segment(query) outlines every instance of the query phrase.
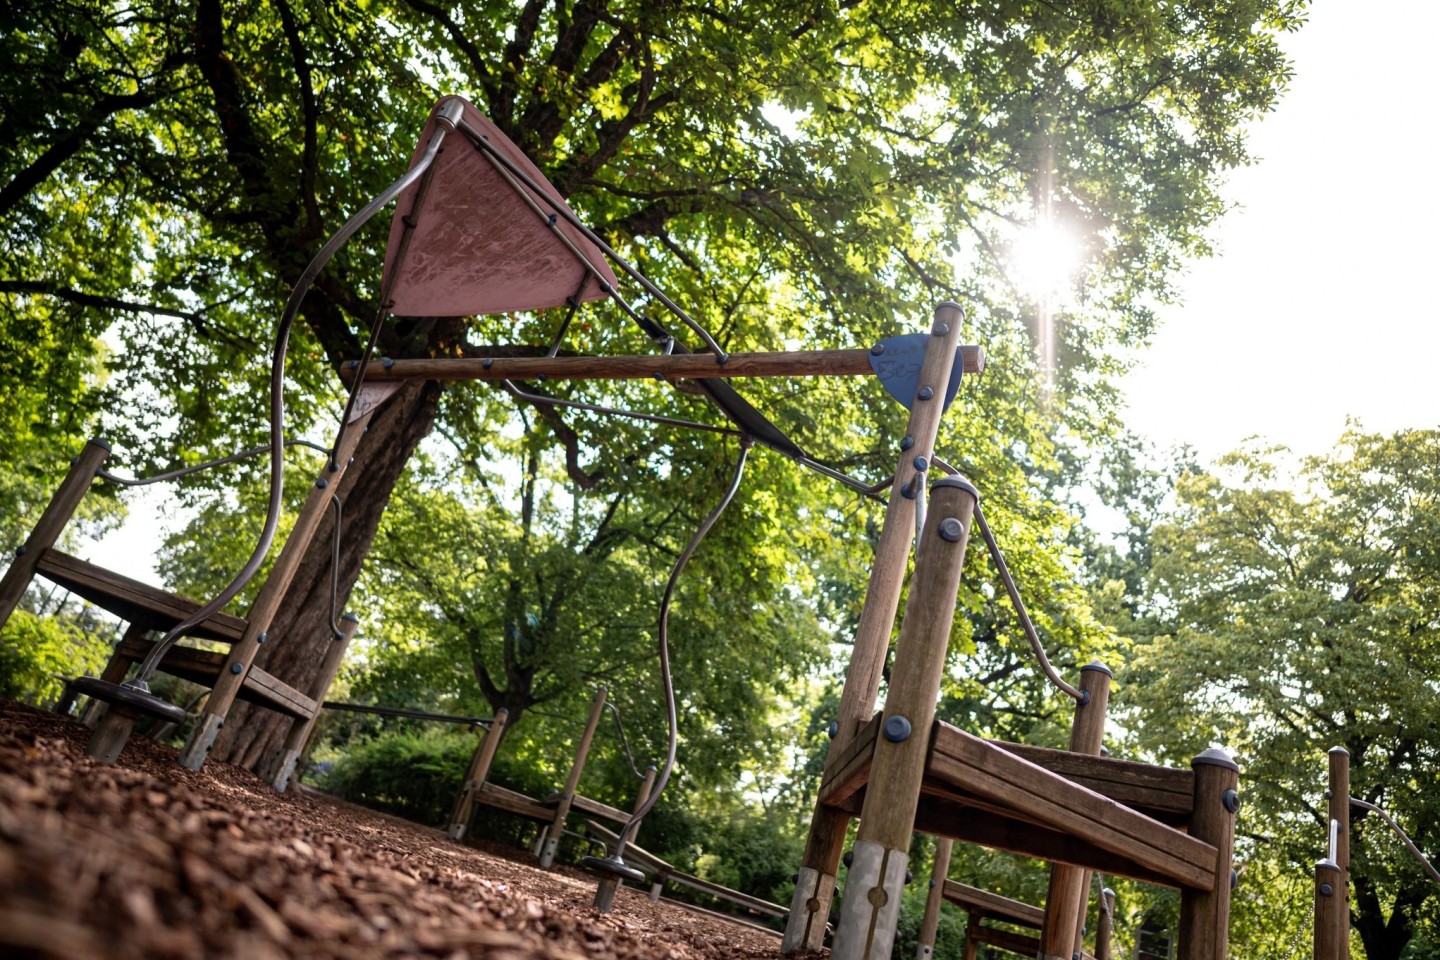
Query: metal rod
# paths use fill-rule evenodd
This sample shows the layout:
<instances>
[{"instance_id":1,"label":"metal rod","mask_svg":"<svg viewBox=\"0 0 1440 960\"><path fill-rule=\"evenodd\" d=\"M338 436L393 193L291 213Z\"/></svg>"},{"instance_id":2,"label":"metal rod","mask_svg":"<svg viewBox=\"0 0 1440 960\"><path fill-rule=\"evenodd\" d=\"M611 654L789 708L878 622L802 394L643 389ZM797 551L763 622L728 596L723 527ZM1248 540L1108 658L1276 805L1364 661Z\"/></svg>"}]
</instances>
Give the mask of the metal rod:
<instances>
[{"instance_id":1,"label":"metal rod","mask_svg":"<svg viewBox=\"0 0 1440 960\"><path fill-rule=\"evenodd\" d=\"M1374 812L1384 820L1398 836L1409 851L1422 865L1431 878L1440 885L1440 874L1393 818L1381 808L1366 801L1351 796L1350 801L1351 805Z\"/></svg>"},{"instance_id":2,"label":"metal rod","mask_svg":"<svg viewBox=\"0 0 1440 960\"><path fill-rule=\"evenodd\" d=\"M1084 701L1084 695L1076 688L1063 680L1051 665L998 545L985 520L983 513L977 503L974 518L1008 595L1015 609L1031 647L1046 677L1059 689L1077 701Z\"/></svg>"},{"instance_id":3,"label":"metal rod","mask_svg":"<svg viewBox=\"0 0 1440 960\"><path fill-rule=\"evenodd\" d=\"M1329 852L1328 859L1332 862L1338 863L1337 855L1338 847L1339 822L1335 819L1330 819L1329 824Z\"/></svg>"},{"instance_id":4,"label":"metal rod","mask_svg":"<svg viewBox=\"0 0 1440 960\"><path fill-rule=\"evenodd\" d=\"M637 768L628 740L625 733L619 709L611 700L607 699L604 703L605 707L610 711L614 720L627 763L632 773L638 778L643 780L647 776Z\"/></svg>"},{"instance_id":5,"label":"metal rod","mask_svg":"<svg viewBox=\"0 0 1440 960\"><path fill-rule=\"evenodd\" d=\"M189 467L180 468L141 478L133 478L123 477L103 469L96 470L97 477L124 487L138 487L176 479L253 457L270 450L269 443ZM330 452L328 447L303 439L285 439L281 445L287 448L296 446L308 448L326 454Z\"/></svg>"},{"instance_id":6,"label":"metal rod","mask_svg":"<svg viewBox=\"0 0 1440 960\"><path fill-rule=\"evenodd\" d=\"M464 724L489 728L494 718L485 718L467 717L396 708L392 708L330 701L323 701L322 708L329 710L372 714L393 717Z\"/></svg>"}]
</instances>

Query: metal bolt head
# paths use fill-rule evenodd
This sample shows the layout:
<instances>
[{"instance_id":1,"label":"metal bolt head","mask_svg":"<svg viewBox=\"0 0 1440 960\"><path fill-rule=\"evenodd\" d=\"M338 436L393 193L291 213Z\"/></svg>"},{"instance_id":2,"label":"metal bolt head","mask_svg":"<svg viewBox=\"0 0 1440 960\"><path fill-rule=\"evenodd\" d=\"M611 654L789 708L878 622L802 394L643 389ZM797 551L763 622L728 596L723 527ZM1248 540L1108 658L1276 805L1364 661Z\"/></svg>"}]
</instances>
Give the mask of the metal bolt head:
<instances>
[{"instance_id":1,"label":"metal bolt head","mask_svg":"<svg viewBox=\"0 0 1440 960\"><path fill-rule=\"evenodd\" d=\"M917 456L912 463L917 471L924 472L928 470L929 462L927 458L923 456Z\"/></svg>"},{"instance_id":2,"label":"metal bolt head","mask_svg":"<svg viewBox=\"0 0 1440 960\"><path fill-rule=\"evenodd\" d=\"M913 447L915 442L913 436L907 435L901 440L900 449L903 451L907 451Z\"/></svg>"},{"instance_id":3,"label":"metal bolt head","mask_svg":"<svg viewBox=\"0 0 1440 960\"><path fill-rule=\"evenodd\" d=\"M316 482L316 488L324 489L328 487L329 483L328 479L324 478L319 478Z\"/></svg>"},{"instance_id":4,"label":"metal bolt head","mask_svg":"<svg viewBox=\"0 0 1440 960\"><path fill-rule=\"evenodd\" d=\"M933 398L934 392L932 388L926 385L919 390L917 396L920 401L927 401Z\"/></svg>"},{"instance_id":5,"label":"metal bolt head","mask_svg":"<svg viewBox=\"0 0 1440 960\"><path fill-rule=\"evenodd\" d=\"M932 334L935 336L943 336L949 334L949 328L948 324L937 322L932 329Z\"/></svg>"},{"instance_id":6,"label":"metal bolt head","mask_svg":"<svg viewBox=\"0 0 1440 960\"><path fill-rule=\"evenodd\" d=\"M854 857L853 849L852 851L846 851L842 857L842 863L847 869L852 865Z\"/></svg>"},{"instance_id":7,"label":"metal bolt head","mask_svg":"<svg viewBox=\"0 0 1440 960\"><path fill-rule=\"evenodd\" d=\"M1224 808L1232 814L1237 812L1241 804L1240 796L1236 790L1232 788L1224 791L1221 798Z\"/></svg>"},{"instance_id":8,"label":"metal bolt head","mask_svg":"<svg viewBox=\"0 0 1440 960\"><path fill-rule=\"evenodd\" d=\"M877 356L883 354L885 350L885 347L884 343L877 343L871 347L871 354Z\"/></svg>"},{"instance_id":9,"label":"metal bolt head","mask_svg":"<svg viewBox=\"0 0 1440 960\"><path fill-rule=\"evenodd\" d=\"M909 720L902 715L896 715L888 718L884 723L883 734L888 741L896 743L902 742L909 738L912 732L912 726Z\"/></svg>"},{"instance_id":10,"label":"metal bolt head","mask_svg":"<svg viewBox=\"0 0 1440 960\"><path fill-rule=\"evenodd\" d=\"M1332 885L1328 883L1322 883L1320 887L1320 893L1324 896L1330 896L1334 894L1334 889Z\"/></svg>"},{"instance_id":11,"label":"metal bolt head","mask_svg":"<svg viewBox=\"0 0 1440 960\"><path fill-rule=\"evenodd\" d=\"M828 737L833 740L838 733L838 723L839 722L832 720L827 728Z\"/></svg>"},{"instance_id":12,"label":"metal bolt head","mask_svg":"<svg viewBox=\"0 0 1440 960\"><path fill-rule=\"evenodd\" d=\"M949 517L941 521L938 531L941 538L949 542L959 542L964 533L964 526L957 518Z\"/></svg>"},{"instance_id":13,"label":"metal bolt head","mask_svg":"<svg viewBox=\"0 0 1440 960\"><path fill-rule=\"evenodd\" d=\"M1230 871L1230 886L1232 890L1238 885L1238 871L1233 868ZM1113 891L1111 895L1113 896Z\"/></svg>"},{"instance_id":14,"label":"metal bolt head","mask_svg":"<svg viewBox=\"0 0 1440 960\"><path fill-rule=\"evenodd\" d=\"M235 675L238 675L244 671L244 664L236 662L230 666L230 672Z\"/></svg>"}]
</instances>

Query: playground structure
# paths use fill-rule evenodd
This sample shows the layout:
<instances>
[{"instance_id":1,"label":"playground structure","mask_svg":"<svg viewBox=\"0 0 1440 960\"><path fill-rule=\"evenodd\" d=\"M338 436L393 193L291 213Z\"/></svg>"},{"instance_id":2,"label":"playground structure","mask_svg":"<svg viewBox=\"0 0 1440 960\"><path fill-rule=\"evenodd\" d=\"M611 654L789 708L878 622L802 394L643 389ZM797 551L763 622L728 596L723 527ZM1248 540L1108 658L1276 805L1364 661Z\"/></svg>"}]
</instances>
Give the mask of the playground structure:
<instances>
[{"instance_id":1,"label":"playground structure","mask_svg":"<svg viewBox=\"0 0 1440 960\"><path fill-rule=\"evenodd\" d=\"M676 722L665 629L670 594L685 562L735 493L750 445L756 443L886 503L885 517L782 947L789 954L822 947L848 822L861 819L832 950L836 960L886 960L891 952L913 832L979 843L1052 862L1050 890L1039 920L1038 956L1069 960L1079 952L1078 934L1091 871L1126 876L1181 889L1180 960L1223 960L1226 952L1238 767L1222 750L1206 750L1185 771L1099 757L1110 675L1100 664L1083 668L1078 690L1050 670L1032 630L1031 639L1049 678L1078 704L1068 752L984 740L937 719L935 709L972 522L1005 569L984 521L979 490L936 456L936 431L963 369L983 368L983 351L960 344L962 313L957 303L940 303L929 331L879 342L867 350L742 354L725 352L706 331L583 225L518 149L468 103L445 97L428 120L410 169L328 242L297 284L280 326L284 337L310 282L359 226L397 196L377 315L363 356L341 367L352 387L335 443L272 572L245 619L219 613L225 594L203 607L101 570L66 567L53 543L105 456L103 445L88 445L0 587L1 622L35 574L59 579L94 603L121 607L132 627L104 676L82 690L112 704L91 741L90 754L113 762L140 713L172 716L177 709L150 695L146 681L154 670L186 671L213 691L180 759L190 769L200 769L235 699L251 699L293 719L272 783L286 781L335 671L323 669L300 689L253 664L299 564L373 412L407 380L495 379L515 393L514 377L689 379L733 424L724 428L523 394L529 400L737 435L742 450L730 488L678 559L661 605L659 655L669 717L669 751L652 788L624 818L611 855L590 864L604 875L596 902L605 910L617 882L645 877L623 859L639 823L660 796L675 762ZM373 360L376 336L388 316L451 316L568 306L609 296L663 351L648 357L557 357L569 317L542 358ZM910 411L893 476L878 484L864 484L816 461L740 396L727 381L742 376L828 376L872 373ZM676 337L621 298L608 258L703 341L709 353L692 355ZM452 818L452 830L464 831L466 804L511 802L484 780L499 731L481 743ZM913 543L915 564L884 710L872 717ZM548 814L552 829L540 850L549 859L571 808L584 809L575 794L582 758ZM268 532L278 505L279 379L283 374L283 338L272 379L272 490ZM478 229L447 191L457 181L466 196L484 196L493 215ZM188 632L230 643L229 653L205 657L174 643ZM513 247L512 258L485 261L484 250ZM1007 589L1028 626L1018 593L1006 574ZM125 670L138 659L140 676L124 681ZM448 135L458 137L460 149L440 150ZM338 636L335 667L349 637Z\"/></svg>"}]
</instances>

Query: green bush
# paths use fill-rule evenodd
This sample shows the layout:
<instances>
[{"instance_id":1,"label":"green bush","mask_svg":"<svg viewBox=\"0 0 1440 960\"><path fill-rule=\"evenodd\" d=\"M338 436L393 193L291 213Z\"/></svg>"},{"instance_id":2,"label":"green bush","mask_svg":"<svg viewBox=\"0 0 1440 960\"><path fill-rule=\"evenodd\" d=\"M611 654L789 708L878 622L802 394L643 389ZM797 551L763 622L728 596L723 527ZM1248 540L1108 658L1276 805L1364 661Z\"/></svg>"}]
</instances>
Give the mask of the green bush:
<instances>
[{"instance_id":1,"label":"green bush","mask_svg":"<svg viewBox=\"0 0 1440 960\"><path fill-rule=\"evenodd\" d=\"M78 624L63 617L42 617L17 608L0 631L0 697L41 705L56 700L64 687L57 676L76 676L87 672L96 674L103 668L108 651L104 643L92 637Z\"/></svg>"},{"instance_id":2,"label":"green bush","mask_svg":"<svg viewBox=\"0 0 1440 960\"><path fill-rule=\"evenodd\" d=\"M444 828L476 744L474 736L452 730L395 731L353 744L328 768L317 771L317 786L343 799L413 821Z\"/></svg>"}]
</instances>

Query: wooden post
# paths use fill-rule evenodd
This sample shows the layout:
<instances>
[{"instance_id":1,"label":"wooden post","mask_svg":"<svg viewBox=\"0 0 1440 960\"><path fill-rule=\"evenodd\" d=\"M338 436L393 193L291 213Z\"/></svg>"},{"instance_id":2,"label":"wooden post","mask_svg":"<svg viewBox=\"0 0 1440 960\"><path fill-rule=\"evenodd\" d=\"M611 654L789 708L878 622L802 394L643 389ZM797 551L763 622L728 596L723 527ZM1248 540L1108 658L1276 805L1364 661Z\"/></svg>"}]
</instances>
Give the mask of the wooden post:
<instances>
[{"instance_id":1,"label":"wooden post","mask_svg":"<svg viewBox=\"0 0 1440 960\"><path fill-rule=\"evenodd\" d=\"M249 611L246 629L239 642L232 644L227 660L213 688L205 709L180 754L180 763L191 770L201 770L262 643L266 642L269 628L325 513L329 510L331 497L342 481L356 447L363 435L374 410L373 405L347 426L332 463L322 467L270 574Z\"/></svg>"},{"instance_id":2,"label":"wooden post","mask_svg":"<svg viewBox=\"0 0 1440 960\"><path fill-rule=\"evenodd\" d=\"M966 479L947 476L933 483L930 508L917 548L917 561L891 675L890 687L875 751L831 956L833 960L890 960L898 920L909 850L953 620L964 557L978 495Z\"/></svg>"},{"instance_id":3,"label":"wooden post","mask_svg":"<svg viewBox=\"0 0 1440 960\"><path fill-rule=\"evenodd\" d=\"M1114 929L1113 918L1115 895L1113 890L1106 888L1102 890L1095 940L1094 960L1110 960L1111 944Z\"/></svg>"},{"instance_id":4,"label":"wooden post","mask_svg":"<svg viewBox=\"0 0 1440 960\"><path fill-rule=\"evenodd\" d=\"M1052 866L1046 905L1045 922L1041 935L1041 956L1049 960L1070 960L1079 951L1088 898L1089 871L1075 866L1057 864ZM1093 662L1081 668L1080 687L1083 700L1077 705L1069 746L1071 752L1098 756L1102 746L1112 674L1103 664Z\"/></svg>"},{"instance_id":5,"label":"wooden post","mask_svg":"<svg viewBox=\"0 0 1440 960\"><path fill-rule=\"evenodd\" d=\"M607 876L600 880L593 905L596 910L602 913L610 913L615 895L624 883L619 877ZM637 791L636 797L632 805L632 813L638 812L650 796L657 774L657 768L652 765L647 768L645 777ZM639 824L637 823L634 830L626 830L622 827L622 835L633 837L638 834Z\"/></svg>"},{"instance_id":6,"label":"wooden post","mask_svg":"<svg viewBox=\"0 0 1440 960\"><path fill-rule=\"evenodd\" d=\"M573 801L595 732L602 714L607 693L605 686L600 686L593 697L591 710L564 788L561 794L554 819L551 824L540 855L539 866L547 869L552 866L562 837L564 825Z\"/></svg>"},{"instance_id":7,"label":"wooden post","mask_svg":"<svg viewBox=\"0 0 1440 960\"><path fill-rule=\"evenodd\" d=\"M920 930L916 956L917 960L931 960L937 933L945 881L948 876L949 867L953 846L953 839L946 837L937 838L936 849L925 910Z\"/></svg>"},{"instance_id":8,"label":"wooden post","mask_svg":"<svg viewBox=\"0 0 1440 960\"><path fill-rule=\"evenodd\" d=\"M461 841L466 835L473 812L475 798L486 778L508 719L508 709L502 707L495 715L477 747L451 815L447 834L452 840Z\"/></svg>"},{"instance_id":9,"label":"wooden post","mask_svg":"<svg viewBox=\"0 0 1440 960\"><path fill-rule=\"evenodd\" d=\"M1316 863L1314 876L1315 892L1314 926L1313 931L1314 943L1313 954L1314 960L1342 960L1348 953L1348 924L1341 884L1343 873L1337 863L1327 857Z\"/></svg>"},{"instance_id":10,"label":"wooden post","mask_svg":"<svg viewBox=\"0 0 1440 960\"><path fill-rule=\"evenodd\" d=\"M86 755L108 765L115 763L127 742L140 715L137 710L118 704L110 704L109 708L98 721L86 745Z\"/></svg>"},{"instance_id":11,"label":"wooden post","mask_svg":"<svg viewBox=\"0 0 1440 960\"><path fill-rule=\"evenodd\" d=\"M295 771L300 756L315 726L325 695L338 672L348 646L359 626L359 619L352 614L347 613L341 616L341 633L335 637L327 650L320 669L309 688L308 695L316 702L316 714L306 719L293 719L286 739L279 753L271 783L276 791L284 793Z\"/></svg>"},{"instance_id":12,"label":"wooden post","mask_svg":"<svg viewBox=\"0 0 1440 960\"><path fill-rule=\"evenodd\" d=\"M142 639L152 632L150 628L130 622L100 676L100 679L112 684L119 684L125 679L132 662L122 656L119 651L131 639ZM82 723L93 730L108 710L109 705L99 699L91 698L82 713L80 719Z\"/></svg>"},{"instance_id":13,"label":"wooden post","mask_svg":"<svg viewBox=\"0 0 1440 960\"><path fill-rule=\"evenodd\" d=\"M95 475L110 453L110 446L99 438L88 441L79 455L72 461L69 471L33 529L0 581L0 627L4 626L32 581L40 558L57 540L88 490Z\"/></svg>"},{"instance_id":14,"label":"wooden post","mask_svg":"<svg viewBox=\"0 0 1440 960\"><path fill-rule=\"evenodd\" d=\"M895 621L915 528L916 500L902 494L917 477L922 460L928 468L942 412L941 402L952 371L963 315L959 305L947 301L938 305L919 374L917 393L930 392L930 400L914 399L899 451L899 459L867 587L867 591L835 722L835 731L827 756L827 767L841 757L861 724L872 717ZM821 950L849 820L848 814L817 803L781 944L782 955Z\"/></svg>"},{"instance_id":15,"label":"wooden post","mask_svg":"<svg viewBox=\"0 0 1440 960\"><path fill-rule=\"evenodd\" d=\"M1189 827L1190 835L1215 847L1217 852L1212 890L1182 889L1179 931L1179 960L1227 960L1229 911L1232 888L1232 868L1235 813L1239 808L1238 783L1238 766L1225 751L1211 747L1191 760L1195 778L1193 811Z\"/></svg>"},{"instance_id":16,"label":"wooden post","mask_svg":"<svg viewBox=\"0 0 1440 960\"><path fill-rule=\"evenodd\" d=\"M967 913L967 921L965 938L962 950L962 960L976 960L979 946L976 934L980 926L979 916L972 910Z\"/></svg>"},{"instance_id":17,"label":"wooden post","mask_svg":"<svg viewBox=\"0 0 1440 960\"><path fill-rule=\"evenodd\" d=\"M1349 902L1351 810L1350 803L1350 780L1349 753L1343 746L1335 746L1328 751L1328 817L1337 823L1336 849L1329 852L1338 873L1333 883L1337 902L1333 910L1335 924L1336 960L1348 960L1350 917Z\"/></svg>"}]
</instances>

